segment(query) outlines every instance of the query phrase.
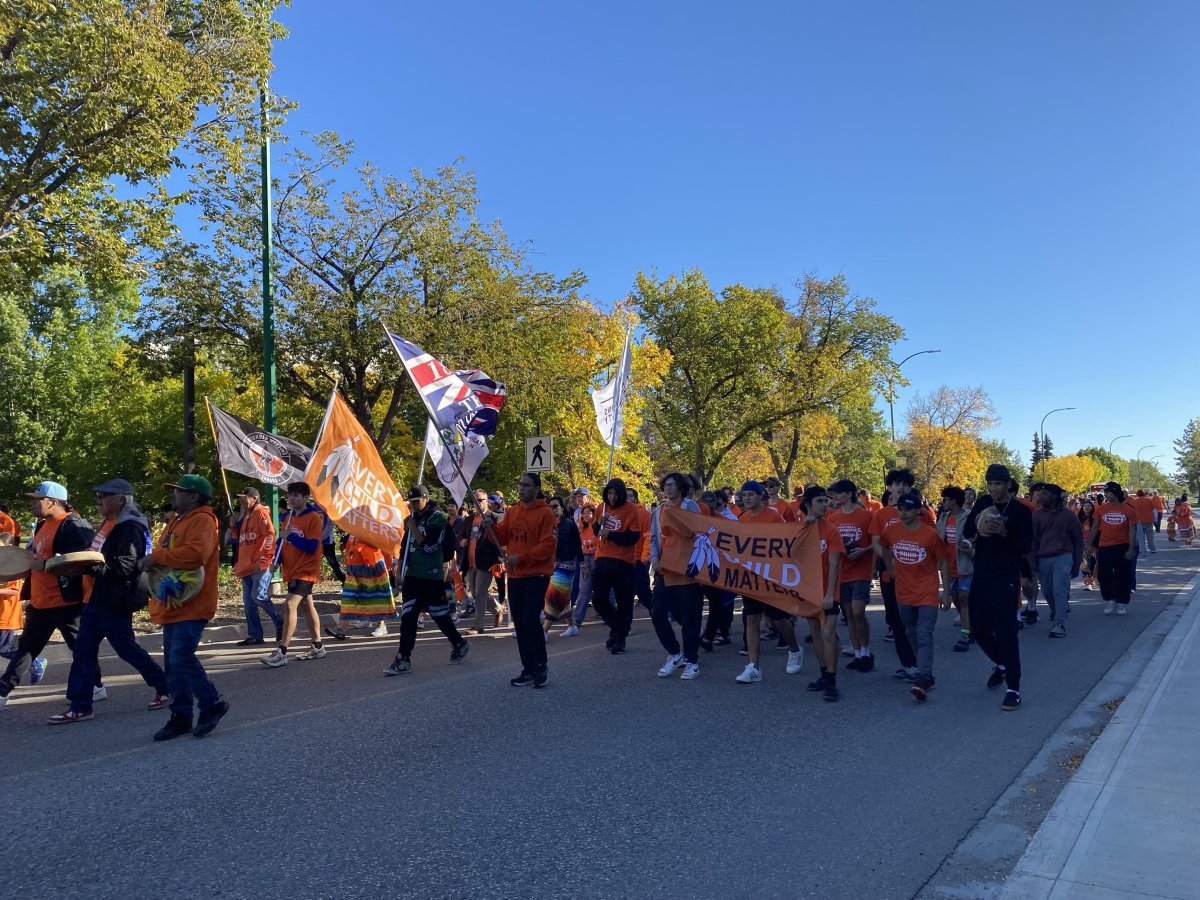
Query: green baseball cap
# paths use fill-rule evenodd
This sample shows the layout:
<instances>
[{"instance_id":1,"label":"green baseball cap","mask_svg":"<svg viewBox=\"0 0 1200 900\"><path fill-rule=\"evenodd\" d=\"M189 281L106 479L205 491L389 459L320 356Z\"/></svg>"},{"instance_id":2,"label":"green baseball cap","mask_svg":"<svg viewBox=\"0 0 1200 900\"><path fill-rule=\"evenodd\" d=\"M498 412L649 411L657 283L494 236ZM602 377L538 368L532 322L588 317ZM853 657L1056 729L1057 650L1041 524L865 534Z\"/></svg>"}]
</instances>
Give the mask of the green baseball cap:
<instances>
[{"instance_id":1,"label":"green baseball cap","mask_svg":"<svg viewBox=\"0 0 1200 900\"><path fill-rule=\"evenodd\" d=\"M210 499L212 492L212 487L210 482L204 477L194 474L186 474L181 477L177 483L169 483L164 486L169 489L195 493Z\"/></svg>"}]
</instances>

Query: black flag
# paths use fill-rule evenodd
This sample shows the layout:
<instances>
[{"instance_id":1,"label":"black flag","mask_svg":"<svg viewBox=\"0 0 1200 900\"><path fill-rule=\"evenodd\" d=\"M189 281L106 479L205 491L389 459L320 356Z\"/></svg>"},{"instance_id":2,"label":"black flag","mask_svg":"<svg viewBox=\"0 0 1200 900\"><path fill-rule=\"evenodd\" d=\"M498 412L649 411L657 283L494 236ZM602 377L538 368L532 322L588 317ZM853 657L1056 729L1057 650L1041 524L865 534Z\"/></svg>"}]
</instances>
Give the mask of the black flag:
<instances>
[{"instance_id":1,"label":"black flag","mask_svg":"<svg viewBox=\"0 0 1200 900\"><path fill-rule=\"evenodd\" d=\"M218 457L222 468L256 479L268 485L279 485L303 480L304 471L312 454L312 450L289 439L266 431L209 403L216 433Z\"/></svg>"}]
</instances>

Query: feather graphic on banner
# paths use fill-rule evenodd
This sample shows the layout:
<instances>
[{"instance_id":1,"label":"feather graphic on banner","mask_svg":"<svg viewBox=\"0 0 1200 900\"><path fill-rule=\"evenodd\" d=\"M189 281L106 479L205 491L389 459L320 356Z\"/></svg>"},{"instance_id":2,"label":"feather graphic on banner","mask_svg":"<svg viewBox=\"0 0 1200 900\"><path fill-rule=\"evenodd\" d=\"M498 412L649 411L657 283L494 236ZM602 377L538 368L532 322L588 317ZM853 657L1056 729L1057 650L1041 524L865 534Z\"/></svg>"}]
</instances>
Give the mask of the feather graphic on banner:
<instances>
[{"instance_id":1,"label":"feather graphic on banner","mask_svg":"<svg viewBox=\"0 0 1200 900\"><path fill-rule=\"evenodd\" d=\"M331 485L330 495L338 495L339 487L347 483L357 464L358 456L352 444L359 439L356 437L333 449L321 469L317 481L318 485L322 484L328 479Z\"/></svg>"},{"instance_id":2,"label":"feather graphic on banner","mask_svg":"<svg viewBox=\"0 0 1200 900\"><path fill-rule=\"evenodd\" d=\"M716 583L719 573L719 559L716 549L712 546L710 538L716 528L710 528L707 533L695 533L693 548L685 573L690 577L697 577L702 570L706 570L710 581Z\"/></svg>"}]
</instances>

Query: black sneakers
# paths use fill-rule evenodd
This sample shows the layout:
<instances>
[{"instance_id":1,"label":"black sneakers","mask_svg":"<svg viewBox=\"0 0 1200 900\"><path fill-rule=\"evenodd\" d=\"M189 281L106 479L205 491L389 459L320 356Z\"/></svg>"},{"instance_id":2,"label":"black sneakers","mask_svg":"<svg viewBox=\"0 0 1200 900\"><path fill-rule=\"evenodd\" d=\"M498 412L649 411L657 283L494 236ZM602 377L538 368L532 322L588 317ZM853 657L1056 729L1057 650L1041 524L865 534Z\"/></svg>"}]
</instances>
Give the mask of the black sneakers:
<instances>
[{"instance_id":1,"label":"black sneakers","mask_svg":"<svg viewBox=\"0 0 1200 900\"><path fill-rule=\"evenodd\" d=\"M213 731L219 722L229 712L229 704L222 699L216 703L200 711L197 721L192 733L195 737L200 738L205 736Z\"/></svg>"},{"instance_id":2,"label":"black sneakers","mask_svg":"<svg viewBox=\"0 0 1200 900\"><path fill-rule=\"evenodd\" d=\"M928 694L935 686L935 680L932 678L922 678L914 681L910 688L911 695L919 702L925 702Z\"/></svg>"},{"instance_id":3,"label":"black sneakers","mask_svg":"<svg viewBox=\"0 0 1200 900\"><path fill-rule=\"evenodd\" d=\"M546 686L548 679L548 672L546 666L541 666L533 675L533 685L536 690Z\"/></svg>"},{"instance_id":4,"label":"black sneakers","mask_svg":"<svg viewBox=\"0 0 1200 900\"><path fill-rule=\"evenodd\" d=\"M989 690L995 689L1005 681L1006 673L1003 668L996 666L988 679L986 685Z\"/></svg>"},{"instance_id":5,"label":"black sneakers","mask_svg":"<svg viewBox=\"0 0 1200 900\"><path fill-rule=\"evenodd\" d=\"M455 664L461 663L469 651L470 647L469 643L464 638L460 644L453 648L449 662Z\"/></svg>"},{"instance_id":6,"label":"black sneakers","mask_svg":"<svg viewBox=\"0 0 1200 900\"><path fill-rule=\"evenodd\" d=\"M173 713L165 725L153 734L153 741L166 741L192 732L192 720L190 716L185 716L181 714Z\"/></svg>"},{"instance_id":7,"label":"black sneakers","mask_svg":"<svg viewBox=\"0 0 1200 900\"><path fill-rule=\"evenodd\" d=\"M534 685L535 679L534 674L523 671L520 675L510 680L510 684L517 687Z\"/></svg>"},{"instance_id":8,"label":"black sneakers","mask_svg":"<svg viewBox=\"0 0 1200 900\"><path fill-rule=\"evenodd\" d=\"M1021 701L1019 693L1015 691L1008 690L1002 703L1000 708L1004 711L1017 711L1020 707Z\"/></svg>"},{"instance_id":9,"label":"black sneakers","mask_svg":"<svg viewBox=\"0 0 1200 900\"><path fill-rule=\"evenodd\" d=\"M807 690L810 692L820 692L826 690L827 678L825 674L821 674L815 681L811 682L807 685Z\"/></svg>"}]
</instances>

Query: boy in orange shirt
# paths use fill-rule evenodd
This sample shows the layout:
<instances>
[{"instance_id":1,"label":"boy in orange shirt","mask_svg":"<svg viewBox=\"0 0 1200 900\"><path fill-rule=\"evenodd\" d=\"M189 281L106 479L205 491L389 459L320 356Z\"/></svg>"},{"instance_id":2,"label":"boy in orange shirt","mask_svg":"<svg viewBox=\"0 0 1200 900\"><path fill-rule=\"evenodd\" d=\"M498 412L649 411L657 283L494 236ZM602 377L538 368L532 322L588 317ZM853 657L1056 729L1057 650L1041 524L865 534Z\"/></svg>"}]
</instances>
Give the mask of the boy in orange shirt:
<instances>
[{"instance_id":1,"label":"boy in orange shirt","mask_svg":"<svg viewBox=\"0 0 1200 900\"><path fill-rule=\"evenodd\" d=\"M592 604L610 630L610 635L605 647L614 655L626 653L626 640L630 631L633 613L636 548L641 536L639 506L628 501L628 492L622 479L614 478L606 484L603 493L604 502L598 520L599 524L598 539L592 585ZM610 599L610 593L614 594L617 600L615 609Z\"/></svg>"},{"instance_id":2,"label":"boy in orange shirt","mask_svg":"<svg viewBox=\"0 0 1200 900\"><path fill-rule=\"evenodd\" d=\"M23 614L20 598L23 579L16 579L0 585L0 657L11 659L17 648L17 634L23 626ZM0 546L10 546L14 544L15 538L12 532L0 531Z\"/></svg>"},{"instance_id":3,"label":"boy in orange shirt","mask_svg":"<svg viewBox=\"0 0 1200 900\"><path fill-rule=\"evenodd\" d=\"M923 702L935 683L933 675L934 632L939 608L948 609L950 605L949 587L950 581L945 545L937 530L919 519L923 505L919 494L911 492L899 497L894 503L901 522L886 527L880 537L884 553L884 563L895 584L896 599L909 643L916 649L917 665L908 672L912 682L910 691L916 700Z\"/></svg>"},{"instance_id":4,"label":"boy in orange shirt","mask_svg":"<svg viewBox=\"0 0 1200 900\"><path fill-rule=\"evenodd\" d=\"M312 591L319 578L322 558L322 536L324 529L324 515L318 507L311 502L311 489L303 481L289 484L287 491L287 503L290 511L285 525L280 525L285 537L280 542L279 558L282 579L286 585L286 597L282 631L277 648L260 661L270 667L283 667L288 663L287 651L297 625L299 606L303 603L311 640L311 649L298 657L302 660L321 659L327 654L321 639L320 621L312 597Z\"/></svg>"}]
</instances>

